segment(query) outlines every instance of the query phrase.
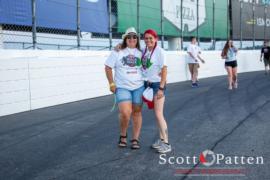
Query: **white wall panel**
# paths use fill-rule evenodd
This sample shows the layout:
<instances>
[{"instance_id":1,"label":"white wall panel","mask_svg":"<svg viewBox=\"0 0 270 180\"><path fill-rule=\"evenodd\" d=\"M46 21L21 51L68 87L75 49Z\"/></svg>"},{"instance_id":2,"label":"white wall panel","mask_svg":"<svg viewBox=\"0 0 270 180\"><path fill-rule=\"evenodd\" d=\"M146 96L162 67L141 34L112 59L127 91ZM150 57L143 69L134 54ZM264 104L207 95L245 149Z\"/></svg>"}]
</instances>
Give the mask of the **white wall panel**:
<instances>
[{"instance_id":1,"label":"white wall panel","mask_svg":"<svg viewBox=\"0 0 270 180\"><path fill-rule=\"evenodd\" d=\"M25 51L17 50L0 50L1 55L0 60L0 116L16 113L29 110L61 104L110 94L108 89L108 85L104 71L104 63L110 52L98 51L47 51L29 50ZM168 65L168 83L190 80L190 76L186 62L187 52L171 51L166 53ZM227 74L224 68L224 61L220 57L220 51L204 51L201 55L207 62L201 65L199 72L199 78L203 78ZM239 72L255 71L264 69L263 63L259 62L260 51L240 51L238 55Z\"/></svg>"}]
</instances>

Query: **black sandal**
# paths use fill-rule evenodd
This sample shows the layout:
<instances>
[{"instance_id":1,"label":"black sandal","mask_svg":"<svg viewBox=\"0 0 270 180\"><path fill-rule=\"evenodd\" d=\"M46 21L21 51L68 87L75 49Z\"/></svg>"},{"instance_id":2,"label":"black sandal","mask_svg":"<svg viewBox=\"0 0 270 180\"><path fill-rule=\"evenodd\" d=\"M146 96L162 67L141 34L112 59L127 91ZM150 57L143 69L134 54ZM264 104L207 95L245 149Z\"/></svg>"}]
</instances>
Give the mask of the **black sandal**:
<instances>
[{"instance_id":1,"label":"black sandal","mask_svg":"<svg viewBox=\"0 0 270 180\"><path fill-rule=\"evenodd\" d=\"M130 142L132 143L131 148L132 149L140 149L140 147L139 140L135 139L132 139Z\"/></svg>"},{"instance_id":2,"label":"black sandal","mask_svg":"<svg viewBox=\"0 0 270 180\"><path fill-rule=\"evenodd\" d=\"M127 138L127 135L125 136L120 135L118 145L119 147L123 148L127 147L127 143L123 141L122 142L122 138Z\"/></svg>"}]
</instances>

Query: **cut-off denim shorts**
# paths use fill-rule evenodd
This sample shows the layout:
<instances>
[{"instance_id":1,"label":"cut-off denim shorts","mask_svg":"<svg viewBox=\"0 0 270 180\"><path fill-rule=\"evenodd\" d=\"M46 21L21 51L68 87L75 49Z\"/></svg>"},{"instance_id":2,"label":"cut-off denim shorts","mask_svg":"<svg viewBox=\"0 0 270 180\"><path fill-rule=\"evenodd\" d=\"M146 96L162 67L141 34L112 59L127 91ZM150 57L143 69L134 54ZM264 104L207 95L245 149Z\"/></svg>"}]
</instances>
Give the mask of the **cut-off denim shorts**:
<instances>
[{"instance_id":1,"label":"cut-off denim shorts","mask_svg":"<svg viewBox=\"0 0 270 180\"><path fill-rule=\"evenodd\" d=\"M134 90L130 90L123 88L117 88L116 91L115 96L116 94L116 101L118 104L125 101L129 101L133 103L132 104L136 105L140 105L141 106L143 102L142 99L142 95L145 89L144 86L141 87Z\"/></svg>"}]
</instances>

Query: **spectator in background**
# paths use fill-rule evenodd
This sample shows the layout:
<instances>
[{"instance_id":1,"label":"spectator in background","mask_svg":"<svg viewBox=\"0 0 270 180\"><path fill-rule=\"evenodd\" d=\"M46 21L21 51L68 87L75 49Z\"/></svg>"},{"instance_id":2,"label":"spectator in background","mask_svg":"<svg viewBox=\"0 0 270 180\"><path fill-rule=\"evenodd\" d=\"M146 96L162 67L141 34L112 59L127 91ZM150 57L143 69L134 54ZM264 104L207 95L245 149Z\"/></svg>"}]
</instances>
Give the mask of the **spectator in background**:
<instances>
[{"instance_id":1,"label":"spectator in background","mask_svg":"<svg viewBox=\"0 0 270 180\"><path fill-rule=\"evenodd\" d=\"M262 61L262 59L263 59L265 67L265 75L270 74L270 50L269 41L264 41L264 44L261 50L261 54L260 61Z\"/></svg>"},{"instance_id":2,"label":"spectator in background","mask_svg":"<svg viewBox=\"0 0 270 180\"><path fill-rule=\"evenodd\" d=\"M236 57L238 49L233 45L233 41L228 39L222 51L221 55L222 59L225 59L225 67L227 71L228 75L228 85L229 83L228 89L231 90L234 88L238 88L237 73L237 62Z\"/></svg>"},{"instance_id":3,"label":"spectator in background","mask_svg":"<svg viewBox=\"0 0 270 180\"><path fill-rule=\"evenodd\" d=\"M141 112L142 104L142 96L144 89L144 83L142 75L141 64L141 58L142 54L140 49L139 38L135 28L132 27L127 29L125 34L122 37L123 41L121 45L121 49L118 51L113 51L106 61L105 64L105 70L111 92L115 93L116 101L118 104L119 110L120 136L118 144L119 147L127 147L127 131L129 123L131 116L133 120L133 135L131 149L140 149L139 141L139 137L142 124L142 116ZM115 71L115 75L113 79L113 76L112 69L116 70Z\"/></svg>"},{"instance_id":4,"label":"spectator in background","mask_svg":"<svg viewBox=\"0 0 270 180\"><path fill-rule=\"evenodd\" d=\"M192 37L191 39L191 43L189 45L187 49L188 56L188 62L189 70L191 75L192 87L198 87L198 68L200 67L199 63L199 59L202 63L206 63L205 62L199 55L201 52L200 48L197 44L197 40L196 37Z\"/></svg>"}]
</instances>

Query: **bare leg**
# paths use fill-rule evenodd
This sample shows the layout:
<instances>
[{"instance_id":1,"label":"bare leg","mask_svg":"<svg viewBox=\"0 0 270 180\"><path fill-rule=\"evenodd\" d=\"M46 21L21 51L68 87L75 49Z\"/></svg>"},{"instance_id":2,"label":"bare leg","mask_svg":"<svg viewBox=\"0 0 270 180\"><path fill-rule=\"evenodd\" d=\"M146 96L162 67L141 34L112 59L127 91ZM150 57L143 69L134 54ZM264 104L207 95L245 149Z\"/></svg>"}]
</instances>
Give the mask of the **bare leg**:
<instances>
[{"instance_id":1,"label":"bare leg","mask_svg":"<svg viewBox=\"0 0 270 180\"><path fill-rule=\"evenodd\" d=\"M132 110L132 106L131 102L121 102L121 104L120 102L118 106L119 108L119 117L120 131L120 135L122 136L126 136L129 123L130 118L131 116ZM126 142L126 138L122 138L121 141Z\"/></svg>"},{"instance_id":2,"label":"bare leg","mask_svg":"<svg viewBox=\"0 0 270 180\"><path fill-rule=\"evenodd\" d=\"M160 136L161 134L160 139L164 139L164 142L167 143L168 143L168 133L167 124L163 114L164 103L165 101L165 97L163 97L159 99L158 100L156 95L154 98L154 110L157 122L158 128L159 126Z\"/></svg>"},{"instance_id":3,"label":"bare leg","mask_svg":"<svg viewBox=\"0 0 270 180\"><path fill-rule=\"evenodd\" d=\"M198 78L198 72L199 64L194 64L193 71L193 77L194 75L193 79L195 83L197 82Z\"/></svg>"},{"instance_id":4,"label":"bare leg","mask_svg":"<svg viewBox=\"0 0 270 180\"><path fill-rule=\"evenodd\" d=\"M233 84L234 88L238 88L238 84L237 75L237 67L233 68L232 68L233 82Z\"/></svg>"},{"instance_id":5,"label":"bare leg","mask_svg":"<svg viewBox=\"0 0 270 180\"><path fill-rule=\"evenodd\" d=\"M139 138L140 133L142 124L142 119L141 106L133 105L132 110L133 108L132 112L133 126L133 139L134 139L138 140Z\"/></svg>"},{"instance_id":6,"label":"bare leg","mask_svg":"<svg viewBox=\"0 0 270 180\"><path fill-rule=\"evenodd\" d=\"M225 66L226 69L228 74L228 82L229 86L228 89L231 90L232 89L233 79L232 71L232 67L228 66Z\"/></svg>"}]
</instances>

